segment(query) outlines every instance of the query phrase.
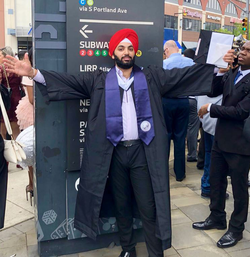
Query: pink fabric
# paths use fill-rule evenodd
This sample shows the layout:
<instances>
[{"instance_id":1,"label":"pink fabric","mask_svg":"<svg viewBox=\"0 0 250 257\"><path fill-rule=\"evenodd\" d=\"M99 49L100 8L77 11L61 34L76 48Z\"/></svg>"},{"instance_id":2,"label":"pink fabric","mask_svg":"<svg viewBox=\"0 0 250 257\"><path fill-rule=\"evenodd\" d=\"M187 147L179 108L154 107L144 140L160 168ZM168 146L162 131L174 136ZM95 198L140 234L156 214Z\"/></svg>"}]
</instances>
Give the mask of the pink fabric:
<instances>
[{"instance_id":1,"label":"pink fabric","mask_svg":"<svg viewBox=\"0 0 250 257\"><path fill-rule=\"evenodd\" d=\"M26 92L26 96L21 99L16 109L17 124L19 125L20 130L23 130L28 127L34 124L33 107L33 106L29 101L27 94Z\"/></svg>"}]
</instances>

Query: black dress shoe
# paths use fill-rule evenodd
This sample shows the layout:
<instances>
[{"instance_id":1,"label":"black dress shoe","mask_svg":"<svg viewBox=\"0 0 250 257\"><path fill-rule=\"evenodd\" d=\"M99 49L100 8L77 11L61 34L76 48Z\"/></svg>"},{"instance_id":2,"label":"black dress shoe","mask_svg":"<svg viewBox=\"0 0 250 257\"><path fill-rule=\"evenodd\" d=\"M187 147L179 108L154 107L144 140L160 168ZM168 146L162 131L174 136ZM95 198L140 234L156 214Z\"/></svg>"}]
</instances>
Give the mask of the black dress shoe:
<instances>
[{"instance_id":1,"label":"black dress shoe","mask_svg":"<svg viewBox=\"0 0 250 257\"><path fill-rule=\"evenodd\" d=\"M226 248L231 247L237 244L239 240L240 241L243 238L242 233L242 232L237 233L233 232L227 231L220 239L217 243L217 246L220 248Z\"/></svg>"},{"instance_id":2,"label":"black dress shoe","mask_svg":"<svg viewBox=\"0 0 250 257\"><path fill-rule=\"evenodd\" d=\"M176 177L176 181L180 182L184 180L186 177L186 175L184 175L181 179L177 178Z\"/></svg>"},{"instance_id":3,"label":"black dress shoe","mask_svg":"<svg viewBox=\"0 0 250 257\"><path fill-rule=\"evenodd\" d=\"M195 158L187 158L187 162L197 162L197 159Z\"/></svg>"},{"instance_id":4,"label":"black dress shoe","mask_svg":"<svg viewBox=\"0 0 250 257\"><path fill-rule=\"evenodd\" d=\"M202 230L207 230L214 229L223 230L227 228L226 224L226 220L225 222L219 222L221 223L215 222L209 218L205 219L207 220L201 222L197 222L193 223L192 227L195 229Z\"/></svg>"},{"instance_id":5,"label":"black dress shoe","mask_svg":"<svg viewBox=\"0 0 250 257\"><path fill-rule=\"evenodd\" d=\"M134 250L135 251L128 252L122 251L120 255L118 256L121 257L136 257L137 255L136 256L136 251Z\"/></svg>"}]
</instances>

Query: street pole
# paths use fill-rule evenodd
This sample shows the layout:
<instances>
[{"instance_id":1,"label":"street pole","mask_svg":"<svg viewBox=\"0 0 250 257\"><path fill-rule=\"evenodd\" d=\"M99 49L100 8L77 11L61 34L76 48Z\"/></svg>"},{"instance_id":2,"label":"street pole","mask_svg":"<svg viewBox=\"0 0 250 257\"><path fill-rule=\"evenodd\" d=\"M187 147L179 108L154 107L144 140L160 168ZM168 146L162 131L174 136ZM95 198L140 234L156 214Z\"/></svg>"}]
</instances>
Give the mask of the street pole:
<instances>
[{"instance_id":1,"label":"street pole","mask_svg":"<svg viewBox=\"0 0 250 257\"><path fill-rule=\"evenodd\" d=\"M178 27L179 23L178 22L179 18L179 14L183 14L183 12L179 12L181 13L174 13L174 18L177 14L177 28L176 28L178 32L179 29L179 25ZM174 25L173 35L173 39L175 42L175 27ZM177 42L178 40L178 34L177 36ZM176 22L173 23L176 24ZM181 21L182 23L182 20Z\"/></svg>"}]
</instances>

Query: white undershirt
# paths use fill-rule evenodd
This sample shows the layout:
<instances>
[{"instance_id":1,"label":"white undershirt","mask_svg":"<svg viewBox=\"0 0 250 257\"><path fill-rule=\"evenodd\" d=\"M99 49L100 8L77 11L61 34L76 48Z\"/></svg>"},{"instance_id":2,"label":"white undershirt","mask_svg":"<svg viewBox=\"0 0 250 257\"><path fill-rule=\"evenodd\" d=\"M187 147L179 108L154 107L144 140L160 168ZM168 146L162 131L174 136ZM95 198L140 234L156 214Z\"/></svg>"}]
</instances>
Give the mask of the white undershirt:
<instances>
[{"instance_id":1,"label":"white undershirt","mask_svg":"<svg viewBox=\"0 0 250 257\"><path fill-rule=\"evenodd\" d=\"M137 118L134 101L132 94L131 88L129 88L126 92L124 89L122 104L122 108L123 128L123 136L122 141L131 140L135 140L139 138L138 133ZM35 81L44 85L46 85L45 79L44 77L39 70L38 71L35 77L34 76L34 81ZM126 79L123 75L122 71L118 68L116 66L116 72L117 76L119 76L124 83L128 82L130 80L131 82L131 79Z\"/></svg>"}]
</instances>

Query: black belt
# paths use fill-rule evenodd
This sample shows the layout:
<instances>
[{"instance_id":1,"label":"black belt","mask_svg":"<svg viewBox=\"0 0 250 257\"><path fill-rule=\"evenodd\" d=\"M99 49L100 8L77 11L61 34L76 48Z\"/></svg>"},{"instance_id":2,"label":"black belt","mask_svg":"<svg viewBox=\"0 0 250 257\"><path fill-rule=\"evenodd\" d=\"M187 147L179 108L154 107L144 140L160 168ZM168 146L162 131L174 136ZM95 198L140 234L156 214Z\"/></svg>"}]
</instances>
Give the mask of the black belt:
<instances>
[{"instance_id":1,"label":"black belt","mask_svg":"<svg viewBox=\"0 0 250 257\"><path fill-rule=\"evenodd\" d=\"M117 144L125 147L131 147L131 146L140 144L143 142L139 139L135 140L129 140L125 141L121 141Z\"/></svg>"}]
</instances>

